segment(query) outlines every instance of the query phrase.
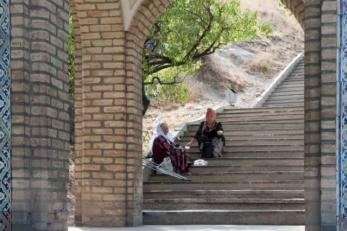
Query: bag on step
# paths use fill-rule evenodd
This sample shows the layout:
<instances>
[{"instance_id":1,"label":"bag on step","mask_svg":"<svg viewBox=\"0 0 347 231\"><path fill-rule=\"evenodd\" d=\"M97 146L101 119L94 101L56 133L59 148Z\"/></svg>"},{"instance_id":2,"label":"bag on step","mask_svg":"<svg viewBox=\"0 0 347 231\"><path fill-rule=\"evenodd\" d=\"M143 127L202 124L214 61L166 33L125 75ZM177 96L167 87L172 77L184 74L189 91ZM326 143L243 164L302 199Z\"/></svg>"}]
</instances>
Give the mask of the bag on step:
<instances>
[{"instance_id":1,"label":"bag on step","mask_svg":"<svg viewBox=\"0 0 347 231\"><path fill-rule=\"evenodd\" d=\"M173 172L173 170L174 172L173 167L170 157L165 157L167 158L164 158L163 162L158 166L159 168L169 172ZM159 171L157 171L157 174L164 174Z\"/></svg>"}]
</instances>

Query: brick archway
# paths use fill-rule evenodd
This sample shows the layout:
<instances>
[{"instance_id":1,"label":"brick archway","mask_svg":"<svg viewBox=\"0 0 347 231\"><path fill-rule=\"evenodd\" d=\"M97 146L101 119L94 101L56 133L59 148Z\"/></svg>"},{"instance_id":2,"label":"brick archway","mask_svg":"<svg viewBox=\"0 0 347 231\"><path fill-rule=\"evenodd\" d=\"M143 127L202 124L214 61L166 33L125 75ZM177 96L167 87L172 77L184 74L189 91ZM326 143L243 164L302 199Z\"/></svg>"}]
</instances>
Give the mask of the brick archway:
<instances>
[{"instance_id":1,"label":"brick archway","mask_svg":"<svg viewBox=\"0 0 347 231\"><path fill-rule=\"evenodd\" d=\"M78 225L115 227L142 225L142 161L141 146L142 118L142 90L141 67L143 43L150 27L157 17L169 4L171 0L144 0L130 21L130 28L125 30L122 9L122 0L102 0L98 1L82 0L38 0L34 1L11 1L12 43L12 140L12 225L14 230L67 230L66 189L69 153L69 110L70 102L68 97L66 52L68 11L70 2L76 36L76 82L75 109L76 213L75 220ZM305 29L305 153L305 163L307 211L306 226L307 230L332 230L336 227L335 162L336 139L335 135L336 103L336 28L337 6L336 1L306 0L283 0Z\"/></svg>"},{"instance_id":2,"label":"brick archway","mask_svg":"<svg viewBox=\"0 0 347 231\"><path fill-rule=\"evenodd\" d=\"M326 158L317 158L317 156L331 156L331 144L337 140L334 136L328 135L332 128L328 129L323 128L326 123L335 123L336 109L336 103L334 98L336 95L336 81L326 81L335 71L334 67L328 65L336 62L332 55L334 54L336 58L336 44L336 34L333 32L337 25L333 23L326 25L325 31L321 34L321 28L324 23L331 22L333 17L336 17L337 9L336 1L322 4L320 0L305 1L303 0L281 0L294 15L305 31L305 176L306 222L306 230L323 230L331 228L336 229L336 199L335 192L336 188L335 181L335 169L336 165L332 164L332 159ZM164 11L171 1L167 0L144 0L132 20L130 28L126 34L127 44L127 75L129 79L134 78L134 81L141 82L141 72L142 52L144 41L151 26L159 15ZM334 89L333 94L328 94L325 89ZM327 41L331 39L329 45L320 41ZM141 93L139 90L137 98L141 98ZM334 110L328 116L327 110ZM327 51L321 54L322 49Z\"/></svg>"}]
</instances>

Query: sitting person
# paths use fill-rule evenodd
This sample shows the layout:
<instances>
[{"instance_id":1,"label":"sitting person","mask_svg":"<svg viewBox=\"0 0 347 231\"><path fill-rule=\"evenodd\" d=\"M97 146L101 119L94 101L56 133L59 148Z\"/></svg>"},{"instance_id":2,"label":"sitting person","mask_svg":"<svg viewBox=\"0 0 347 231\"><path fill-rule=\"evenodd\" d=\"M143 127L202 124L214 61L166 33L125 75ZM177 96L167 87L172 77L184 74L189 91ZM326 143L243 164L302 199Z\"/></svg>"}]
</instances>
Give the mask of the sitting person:
<instances>
[{"instance_id":1,"label":"sitting person","mask_svg":"<svg viewBox=\"0 0 347 231\"><path fill-rule=\"evenodd\" d=\"M175 172L180 174L187 173L189 168L188 163L188 157L185 151L182 147L175 143L172 136L169 132L168 124L164 123L160 123L157 128L157 135L153 142L152 150L153 156L153 160L156 164L160 164L163 162L164 158L169 157L173 166Z\"/></svg>"},{"instance_id":2,"label":"sitting person","mask_svg":"<svg viewBox=\"0 0 347 231\"><path fill-rule=\"evenodd\" d=\"M221 123L216 121L216 113L213 109L209 108L206 114L206 121L202 122L201 123L197 132L193 139L187 144L188 147L198 142L202 158L214 158L221 157L223 148L225 145L225 141L223 128Z\"/></svg>"}]
</instances>

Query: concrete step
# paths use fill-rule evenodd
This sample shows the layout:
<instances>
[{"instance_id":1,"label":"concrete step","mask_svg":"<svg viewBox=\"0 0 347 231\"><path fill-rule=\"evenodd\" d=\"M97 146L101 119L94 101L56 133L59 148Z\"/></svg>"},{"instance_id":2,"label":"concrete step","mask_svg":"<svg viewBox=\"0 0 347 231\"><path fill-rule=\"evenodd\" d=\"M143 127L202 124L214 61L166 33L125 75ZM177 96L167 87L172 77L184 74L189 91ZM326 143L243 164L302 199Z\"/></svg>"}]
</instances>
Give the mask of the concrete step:
<instances>
[{"instance_id":1,"label":"concrete step","mask_svg":"<svg viewBox=\"0 0 347 231\"><path fill-rule=\"evenodd\" d=\"M249 210L255 209L260 210L266 210L287 209L285 210L294 209L300 209L304 210L305 208L304 198L231 198L227 197L221 198L210 197L200 198L175 198L173 194L169 198L161 199L149 199L145 198L143 202L144 209L157 210L183 210L190 209L188 210L211 209Z\"/></svg>"},{"instance_id":2,"label":"concrete step","mask_svg":"<svg viewBox=\"0 0 347 231\"><path fill-rule=\"evenodd\" d=\"M144 184L144 190L205 190L221 190L219 189L228 190L304 190L304 178L297 180L283 180L279 181L275 180L267 180L239 181L231 181L222 183L220 182L196 182L176 181L172 181L168 183L160 182L153 182L149 181Z\"/></svg>"},{"instance_id":3,"label":"concrete step","mask_svg":"<svg viewBox=\"0 0 347 231\"><path fill-rule=\"evenodd\" d=\"M266 122L260 123L249 123L251 122L241 123L242 122L236 123L224 124L223 127L224 131L243 131L247 130L258 131L268 130L266 131L285 130L302 130L304 129L304 125L303 121L294 121L297 123L291 123L287 124L283 122L275 123L264 123ZM193 131L197 131L199 126L200 125L192 125L188 127Z\"/></svg>"},{"instance_id":4,"label":"concrete step","mask_svg":"<svg viewBox=\"0 0 347 231\"><path fill-rule=\"evenodd\" d=\"M276 89L276 90L287 89L287 88L290 89L296 90L301 89L299 90L304 90L304 84L292 82L293 83L283 83L279 85Z\"/></svg>"},{"instance_id":5,"label":"concrete step","mask_svg":"<svg viewBox=\"0 0 347 231\"><path fill-rule=\"evenodd\" d=\"M286 105L284 104L295 103L304 103L304 100L302 99L289 99L291 98L285 99L278 99L270 98L265 102L268 104L282 104Z\"/></svg>"},{"instance_id":6,"label":"concrete step","mask_svg":"<svg viewBox=\"0 0 347 231\"><path fill-rule=\"evenodd\" d=\"M294 146L290 145L286 146L281 145L277 146L260 145L256 146L251 146L247 145L243 146L238 145L234 145L226 144L228 145L224 147L223 152L224 153L251 153L251 152L256 150L256 151L272 153L277 152L284 151L299 152L303 152L304 150L304 144L302 144ZM196 147L193 147L188 151L188 155L190 153L197 153L201 151Z\"/></svg>"},{"instance_id":7,"label":"concrete step","mask_svg":"<svg viewBox=\"0 0 347 231\"><path fill-rule=\"evenodd\" d=\"M258 142L262 142L285 141L292 140L303 141L304 139L304 135L289 134L281 135L264 135L262 138L261 134L260 134L256 136L239 136L235 135L231 132L225 132L224 135L227 142L253 142L257 141ZM186 134L186 136L182 139L180 139L178 143L182 143L184 144L190 141L191 137L195 135L195 132L191 132Z\"/></svg>"},{"instance_id":8,"label":"concrete step","mask_svg":"<svg viewBox=\"0 0 347 231\"><path fill-rule=\"evenodd\" d=\"M297 96L304 97L304 92L286 92L274 91L272 95L271 96L271 97L282 96L288 97ZM301 108L302 110L304 109L302 108Z\"/></svg>"},{"instance_id":9,"label":"concrete step","mask_svg":"<svg viewBox=\"0 0 347 231\"><path fill-rule=\"evenodd\" d=\"M218 117L218 121L220 122L239 121L250 121L254 122L255 121L276 121L278 120L283 121L284 119L284 122L288 120L301 119L303 120L304 118L304 114L302 113L298 114L282 115L264 115L242 116L236 115L232 116L228 115L219 115Z\"/></svg>"},{"instance_id":10,"label":"concrete step","mask_svg":"<svg viewBox=\"0 0 347 231\"><path fill-rule=\"evenodd\" d=\"M149 191L144 191L144 195L145 199L164 199L171 198L172 195L175 198L189 198L193 196L193 198L206 198L207 196L213 198L259 198L263 199L274 198L304 198L304 190L147 190Z\"/></svg>"},{"instance_id":11,"label":"concrete step","mask_svg":"<svg viewBox=\"0 0 347 231\"><path fill-rule=\"evenodd\" d=\"M304 225L304 210L228 210L211 210L206 210L144 210L143 215L144 225L174 225L197 224L203 225L214 224L225 225L229 224L238 225Z\"/></svg>"},{"instance_id":12,"label":"concrete step","mask_svg":"<svg viewBox=\"0 0 347 231\"><path fill-rule=\"evenodd\" d=\"M304 120L303 118L293 119L287 119L285 120L281 119L267 120L259 118L259 119L248 120L247 118L241 119L243 118L231 118L229 119L218 119L218 121L222 123L223 127L228 125L251 124L267 124L267 126L270 126L272 124L284 124L291 125L296 123L300 123L304 124ZM277 105L277 103L276 103L272 103L270 104Z\"/></svg>"},{"instance_id":13,"label":"concrete step","mask_svg":"<svg viewBox=\"0 0 347 231\"><path fill-rule=\"evenodd\" d=\"M280 87L287 86L303 87L304 87L304 80L297 80L293 81L285 81L281 83Z\"/></svg>"},{"instance_id":14,"label":"concrete step","mask_svg":"<svg viewBox=\"0 0 347 231\"><path fill-rule=\"evenodd\" d=\"M231 107L225 108L224 112L218 114L217 120L222 122L225 133L227 145L224 149L223 158L213 159L207 159L208 166L201 167L191 166L188 183L168 176L159 175L151 176L149 181L144 184L144 211L143 216L145 224L176 224L243 224L300 225L304 224L304 114L304 68L302 60L288 78L279 85L268 99L263 108L237 109ZM196 131L200 122L189 126L179 143L184 144L189 141ZM189 150L190 157L196 159L200 157L200 152L196 146Z\"/></svg>"},{"instance_id":15,"label":"concrete step","mask_svg":"<svg viewBox=\"0 0 347 231\"><path fill-rule=\"evenodd\" d=\"M225 129L224 134L229 136L232 137L240 137L240 139L247 139L247 138L251 139L254 137L264 137L268 138L280 136L287 136L304 135L304 131L300 129L294 130L269 130L265 129L260 132L257 130L252 130L236 131L226 130ZM188 132L194 134L195 134L196 130L192 130L185 133L189 134L188 133ZM184 138L186 137L181 136Z\"/></svg>"},{"instance_id":16,"label":"concrete step","mask_svg":"<svg viewBox=\"0 0 347 231\"><path fill-rule=\"evenodd\" d=\"M272 173L275 172L282 172L294 174L296 173L299 174L299 173L304 171L304 166L302 165L295 166L289 165L263 166L252 166L252 171L250 171L250 167L246 165L244 166L238 166L232 165L234 166L193 166L190 168L190 172L194 175L203 175L210 174L208 175L223 174L247 174L255 172L255 173L262 172Z\"/></svg>"},{"instance_id":17,"label":"concrete step","mask_svg":"<svg viewBox=\"0 0 347 231\"><path fill-rule=\"evenodd\" d=\"M289 96L290 97L286 96L270 96L272 97L268 98L267 102L271 100L274 101L304 101L304 98L302 96L298 97L297 96L293 97Z\"/></svg>"},{"instance_id":18,"label":"concrete step","mask_svg":"<svg viewBox=\"0 0 347 231\"><path fill-rule=\"evenodd\" d=\"M264 142L284 141L288 141L292 142L295 141L299 142L303 142L304 138L304 134L278 134L276 137L276 134L271 134L270 132L262 137L260 132L259 131L260 135L249 135L248 137L246 133L242 135L238 136L230 130L225 130L224 134L226 141L231 142L255 142L251 144L262 142L260 143L264 144ZM185 133L184 135L179 138L178 139L177 143L184 144L189 141L191 140L191 138L197 133L192 131L192 132ZM284 144L289 144L287 143L281 143ZM292 130L295 131L297 130Z\"/></svg>"},{"instance_id":19,"label":"concrete step","mask_svg":"<svg viewBox=\"0 0 347 231\"><path fill-rule=\"evenodd\" d=\"M292 181L303 179L304 175L303 171L291 172L267 171L253 172L255 171L249 172L235 172L231 171L227 172L215 171L217 172L207 172L209 173L199 172L201 173L196 172L187 178L192 182L199 182L203 183L218 182L222 184L224 183L240 181L247 182L259 181L270 180L282 181L283 180L294 180ZM154 175L150 178L149 182L155 182L168 183L177 181L181 181L176 179L169 176L163 175Z\"/></svg>"},{"instance_id":20,"label":"concrete step","mask_svg":"<svg viewBox=\"0 0 347 231\"><path fill-rule=\"evenodd\" d=\"M266 152L270 153L282 151L299 152L305 151L304 150L304 145L292 146L291 145L287 146L269 146L265 144L261 146L250 146L248 145L244 146L228 145L223 149L223 153L241 153L241 152L245 153L249 153L255 151ZM190 151L187 153L196 153L200 150L196 147L192 147Z\"/></svg>"},{"instance_id":21,"label":"concrete step","mask_svg":"<svg viewBox=\"0 0 347 231\"><path fill-rule=\"evenodd\" d=\"M280 93L285 95L300 94L304 94L304 89L296 89L287 88L283 89L276 89L274 92L274 94Z\"/></svg>"},{"instance_id":22,"label":"concrete step","mask_svg":"<svg viewBox=\"0 0 347 231\"><path fill-rule=\"evenodd\" d=\"M267 158L269 159L274 158L272 159L281 158L301 159L304 157L304 151L300 152L293 152L292 154L286 155L279 155L279 153L278 152L268 153L263 152L259 153L255 152L253 153L229 153L223 152L223 157L226 158ZM195 153L189 152L189 157L193 160L199 159L202 157L201 156L200 152L193 152ZM272 168L275 166L268 166ZM279 170L281 170L280 167Z\"/></svg>"},{"instance_id":23,"label":"concrete step","mask_svg":"<svg viewBox=\"0 0 347 231\"><path fill-rule=\"evenodd\" d=\"M270 126L272 124L276 125L277 124L292 125L298 123L304 124L304 119L299 118L301 119L299 119L290 119L284 120L280 119L276 120L260 120L262 119L256 120L246 120L248 119L243 120L241 119L237 121L224 121L221 119L220 121L218 118L218 121L222 123L223 127L226 125L261 125L266 124L266 126ZM192 124L194 125L189 125L193 127L197 127L201 125L199 124ZM271 103L274 105L280 105L275 103Z\"/></svg>"},{"instance_id":24,"label":"concrete step","mask_svg":"<svg viewBox=\"0 0 347 231\"><path fill-rule=\"evenodd\" d=\"M301 160L304 156L304 152L302 151L303 152L299 152L288 155L284 155L280 156L277 151L277 153L269 153L263 154L255 153L249 154L251 153L239 153L241 154L227 153L223 152L223 158L264 158L273 159L284 158L297 159ZM278 165L274 166L270 165L272 166L263 166L259 167L260 171L262 169L266 170L269 169L275 170L275 169L279 170L283 170L284 166L283 166ZM197 152L193 153L191 151L188 156L193 160L201 159L201 153ZM237 166L233 165L235 166L230 166L230 168L234 168L238 167L239 169L248 168L248 166ZM290 167L284 169L292 169L292 166L288 166ZM227 167L228 166L218 166L222 168ZM252 166L253 169L257 168L254 166Z\"/></svg>"},{"instance_id":25,"label":"concrete step","mask_svg":"<svg viewBox=\"0 0 347 231\"><path fill-rule=\"evenodd\" d=\"M304 110L304 109L300 107L283 107L281 108L247 108L241 109L229 108L225 108L225 109L222 114L228 113L233 114L238 114L243 113L241 114L258 113L262 113L260 112L273 114L280 113L288 113L301 111L302 113Z\"/></svg>"},{"instance_id":26,"label":"concrete step","mask_svg":"<svg viewBox=\"0 0 347 231\"><path fill-rule=\"evenodd\" d=\"M283 105L283 103L265 103L264 107L282 107ZM304 102L300 103L286 103L286 105L291 106L299 106L304 107Z\"/></svg>"}]
</instances>

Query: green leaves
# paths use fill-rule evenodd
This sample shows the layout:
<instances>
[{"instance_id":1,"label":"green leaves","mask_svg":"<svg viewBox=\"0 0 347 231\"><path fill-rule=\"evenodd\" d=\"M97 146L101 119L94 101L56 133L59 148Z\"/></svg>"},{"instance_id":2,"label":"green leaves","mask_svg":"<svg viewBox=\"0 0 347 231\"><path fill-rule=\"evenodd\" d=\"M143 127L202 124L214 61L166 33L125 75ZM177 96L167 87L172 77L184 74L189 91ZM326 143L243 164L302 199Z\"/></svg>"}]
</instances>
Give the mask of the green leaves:
<instances>
[{"instance_id":1,"label":"green leaves","mask_svg":"<svg viewBox=\"0 0 347 231\"><path fill-rule=\"evenodd\" d=\"M240 0L175 0L170 6L157 20L157 21L150 31L150 33L145 43L143 70L145 80L148 81L155 77L167 80L171 79L170 73L191 72L195 69L204 56L211 54L218 48L229 43L237 43L255 37L259 31L265 34L269 32L269 28L260 29L258 23L256 14L248 11L240 11ZM150 90L147 90L147 94L151 95ZM170 91L169 87L164 91ZM171 69L174 71L167 71Z\"/></svg>"}]
</instances>

